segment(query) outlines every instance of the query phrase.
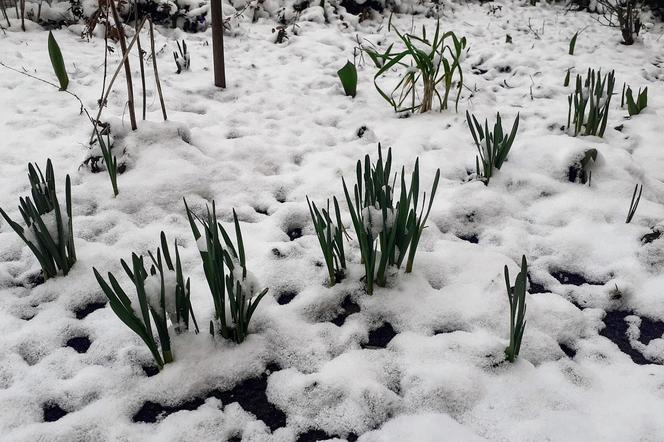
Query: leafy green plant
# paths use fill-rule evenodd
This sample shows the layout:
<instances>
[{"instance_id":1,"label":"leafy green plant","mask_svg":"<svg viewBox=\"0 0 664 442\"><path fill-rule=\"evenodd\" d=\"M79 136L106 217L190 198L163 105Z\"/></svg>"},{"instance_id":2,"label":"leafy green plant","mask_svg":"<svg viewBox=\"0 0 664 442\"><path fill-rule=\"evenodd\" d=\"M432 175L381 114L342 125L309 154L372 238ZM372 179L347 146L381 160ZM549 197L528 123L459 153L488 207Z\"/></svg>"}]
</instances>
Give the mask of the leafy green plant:
<instances>
[{"instance_id":1,"label":"leafy green plant","mask_svg":"<svg viewBox=\"0 0 664 442\"><path fill-rule=\"evenodd\" d=\"M169 318L176 335L188 331L191 318L195 328L195 333L199 332L190 302L190 280L184 280L177 243L175 241L175 263L172 259L164 232L161 232L161 249L157 249L156 258L150 251L149 255L153 263L148 274L145 269L143 256L132 253L132 268L122 259L121 264L134 285L139 303L140 314L132 305L131 301L112 273L107 273L110 286L93 266L93 272L112 309L119 319L140 337L148 347L157 365L162 369L165 364L173 361L168 323ZM157 330L158 341L153 334L150 316Z\"/></svg>"},{"instance_id":2,"label":"leafy green plant","mask_svg":"<svg viewBox=\"0 0 664 442\"><path fill-rule=\"evenodd\" d=\"M577 31L573 36L570 41L569 46L569 55L574 55L574 52L577 39L579 32Z\"/></svg>"},{"instance_id":3,"label":"leafy green plant","mask_svg":"<svg viewBox=\"0 0 664 442\"><path fill-rule=\"evenodd\" d=\"M388 265L400 268L407 255L406 273L411 273L418 244L430 212L440 176L440 169L436 174L430 195L428 207L425 213L426 199L426 192L422 200L422 206L419 206L419 158L416 162L409 188L406 186L405 173L403 166L400 175L400 187L399 198L395 199L395 185L398 175L391 176L392 157L390 148L384 161L380 144L378 145L378 162L372 167L369 155L365 156L364 171L362 167L362 161L358 160L356 170L356 181L352 197L343 178L344 192L358 241L365 270L366 287L369 294L373 293L374 285L386 286Z\"/></svg>"},{"instance_id":4,"label":"leafy green plant","mask_svg":"<svg viewBox=\"0 0 664 442\"><path fill-rule=\"evenodd\" d=\"M69 175L66 176L65 193L66 202L65 211L63 212L56 195L54 170L50 158L47 162L45 179L38 165L28 164L28 176L31 186L31 197L20 198L19 211L25 223L25 227L11 220L5 211L0 208L0 213L7 222L31 250L39 262L45 279L57 276L59 271L66 276L76 260L74 242L72 218L71 185Z\"/></svg>"},{"instance_id":5,"label":"leafy green plant","mask_svg":"<svg viewBox=\"0 0 664 442\"><path fill-rule=\"evenodd\" d=\"M514 286L511 285L510 280L508 266L504 267L505 280L510 308L510 340L509 345L505 351L506 358L510 362L514 362L519 355L522 339L526 324L525 316L526 308L526 303L527 261L525 255L522 258L521 269L517 275Z\"/></svg>"},{"instance_id":6,"label":"leafy green plant","mask_svg":"<svg viewBox=\"0 0 664 442\"><path fill-rule=\"evenodd\" d=\"M350 96L354 98L356 96L357 86L357 72L355 64L349 61L341 68L336 72L341 82L345 92L346 96Z\"/></svg>"},{"instance_id":7,"label":"leafy green plant","mask_svg":"<svg viewBox=\"0 0 664 442\"><path fill-rule=\"evenodd\" d=\"M314 227L325 261L328 270L329 280L329 286L335 285L344 275L346 264L343 240L344 228L341 219L339 206L336 197L333 198L334 208L336 223L331 220L330 211L329 199L327 202L327 209L319 210L314 203L310 202L307 196L307 202Z\"/></svg>"},{"instance_id":8,"label":"leafy green plant","mask_svg":"<svg viewBox=\"0 0 664 442\"><path fill-rule=\"evenodd\" d=\"M624 107L625 103L627 104L628 112L630 116L636 115L641 113L647 106L648 96L647 98L648 90L647 86L643 91L639 89L636 101L634 99L633 92L630 86L625 87L624 83L622 94L621 107Z\"/></svg>"},{"instance_id":9,"label":"leafy green plant","mask_svg":"<svg viewBox=\"0 0 664 442\"><path fill-rule=\"evenodd\" d=\"M642 184L639 189L639 184L636 184L634 190L633 194L628 211L625 223L630 223L634 216L636 212L642 194L643 186ZM636 194L638 190L638 195Z\"/></svg>"},{"instance_id":10,"label":"leafy green plant","mask_svg":"<svg viewBox=\"0 0 664 442\"><path fill-rule=\"evenodd\" d=\"M60 90L66 91L69 83L68 75L65 68L63 57L58 44L51 32L49 30L48 43L48 50L51 63L54 71L60 83Z\"/></svg>"},{"instance_id":11,"label":"leafy green plant","mask_svg":"<svg viewBox=\"0 0 664 442\"><path fill-rule=\"evenodd\" d=\"M218 331L221 336L237 343L242 343L248 334L249 322L259 303L268 291L268 287L258 293L258 284L254 276L247 270L246 259L241 231L237 215L233 209L234 224L237 246L233 244L229 234L217 220L215 202L212 203L212 212L208 206L206 218L200 218L189 209L185 199L185 206L192 231L199 248L207 281L212 295L215 309L215 319L218 324ZM210 333L214 335L214 321L210 321ZM197 222L202 226L203 232L197 227ZM228 270L227 275L224 268Z\"/></svg>"},{"instance_id":12,"label":"leafy green plant","mask_svg":"<svg viewBox=\"0 0 664 442\"><path fill-rule=\"evenodd\" d=\"M614 70L602 77L601 72L589 69L585 82L581 75L577 75L575 91L568 98L568 115L567 126L574 136L583 135L591 135L603 137L607 124L609 107L615 84Z\"/></svg>"},{"instance_id":13,"label":"leafy green plant","mask_svg":"<svg viewBox=\"0 0 664 442\"><path fill-rule=\"evenodd\" d=\"M392 105L396 112L413 112L418 111L422 113L432 110L435 96L442 110L447 109L449 95L452 90L455 74L457 78L455 108L457 110L463 81L463 75L460 62L462 53L466 46L465 36L459 39L455 33L450 31L441 33L439 20L438 20L432 41L427 38L426 29L423 25L421 36L395 31L404 49L400 51L391 52L395 44L390 44L384 53L380 53L375 47L364 49L378 69L373 82L381 96ZM389 95L379 86L377 80L394 67L404 68L401 79Z\"/></svg>"},{"instance_id":14,"label":"leafy green plant","mask_svg":"<svg viewBox=\"0 0 664 442\"><path fill-rule=\"evenodd\" d=\"M476 156L476 169L477 177L487 185L493 174L493 169L500 169L505 161L513 143L517 132L519 121L519 115L518 113L509 135L503 132L501 117L497 112L497 117L493 132L489 132L488 121L485 119L484 129L475 117L466 110L466 118L474 141L478 150L479 156Z\"/></svg>"}]
</instances>

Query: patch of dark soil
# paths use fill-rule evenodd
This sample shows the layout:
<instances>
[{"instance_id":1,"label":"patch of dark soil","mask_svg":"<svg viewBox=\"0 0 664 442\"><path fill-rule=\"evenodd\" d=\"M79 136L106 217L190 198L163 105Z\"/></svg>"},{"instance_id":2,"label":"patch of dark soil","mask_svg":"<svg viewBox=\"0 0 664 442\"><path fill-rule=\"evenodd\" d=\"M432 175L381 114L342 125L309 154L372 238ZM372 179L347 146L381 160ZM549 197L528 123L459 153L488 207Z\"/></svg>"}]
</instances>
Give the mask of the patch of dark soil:
<instances>
[{"instance_id":1,"label":"patch of dark soil","mask_svg":"<svg viewBox=\"0 0 664 442\"><path fill-rule=\"evenodd\" d=\"M159 369L157 366L151 365L143 365L141 367L143 371L147 377L151 377L156 375L159 373Z\"/></svg>"},{"instance_id":2,"label":"patch of dark soil","mask_svg":"<svg viewBox=\"0 0 664 442\"><path fill-rule=\"evenodd\" d=\"M19 283L19 287L20 286L27 288L33 288L37 286L42 285L45 281L45 280L41 272L27 276L25 279L22 283Z\"/></svg>"},{"instance_id":3,"label":"patch of dark soil","mask_svg":"<svg viewBox=\"0 0 664 442\"><path fill-rule=\"evenodd\" d=\"M385 323L376 329L370 331L368 343L362 344L362 348L369 349L386 348L389 343L397 334L389 322L385 322Z\"/></svg>"},{"instance_id":4,"label":"patch of dark soil","mask_svg":"<svg viewBox=\"0 0 664 442\"><path fill-rule=\"evenodd\" d=\"M562 351L571 359L573 359L576 355L576 350L570 347L565 344L561 343L559 343L559 345Z\"/></svg>"},{"instance_id":5,"label":"patch of dark soil","mask_svg":"<svg viewBox=\"0 0 664 442\"><path fill-rule=\"evenodd\" d=\"M532 280L531 275L532 274L528 273L527 278L529 283L529 287L528 292L532 294L543 293L548 293L548 291L543 284L537 283Z\"/></svg>"},{"instance_id":6,"label":"patch of dark soil","mask_svg":"<svg viewBox=\"0 0 664 442\"><path fill-rule=\"evenodd\" d=\"M346 296L341 304L342 312L336 317L330 321L334 324L340 327L344 324L348 316L361 311L360 306L351 299L350 295Z\"/></svg>"},{"instance_id":7,"label":"patch of dark soil","mask_svg":"<svg viewBox=\"0 0 664 442\"><path fill-rule=\"evenodd\" d=\"M300 227L291 227L286 232L290 239L290 241L293 241L298 238L302 237L302 228Z\"/></svg>"},{"instance_id":8,"label":"patch of dark soil","mask_svg":"<svg viewBox=\"0 0 664 442\"><path fill-rule=\"evenodd\" d=\"M354 0L341 0L341 6L345 8L348 13L354 15L366 14L368 8L372 9L378 12L382 12L384 8L382 4L378 1L374 0L368 0L364 2L358 2Z\"/></svg>"},{"instance_id":9,"label":"patch of dark soil","mask_svg":"<svg viewBox=\"0 0 664 442\"><path fill-rule=\"evenodd\" d=\"M66 342L66 346L73 348L76 352L81 353L86 353L89 348L91 344L90 339L86 336L77 336L79 337L74 337L70 339Z\"/></svg>"},{"instance_id":10,"label":"patch of dark soil","mask_svg":"<svg viewBox=\"0 0 664 442\"><path fill-rule=\"evenodd\" d=\"M108 303L101 301L95 301L87 304L83 306L77 307L74 311L77 319L83 319L93 312L97 310L105 307Z\"/></svg>"},{"instance_id":11,"label":"patch of dark soil","mask_svg":"<svg viewBox=\"0 0 664 442\"><path fill-rule=\"evenodd\" d=\"M551 277L552 276L562 284L566 285L570 285L581 286L586 284L591 285L604 285L604 282L593 281L589 281L582 275L576 273L558 270L551 273Z\"/></svg>"},{"instance_id":12,"label":"patch of dark soil","mask_svg":"<svg viewBox=\"0 0 664 442\"><path fill-rule=\"evenodd\" d=\"M319 430L310 430L306 432L299 435L296 442L310 442L323 441L336 438L343 439L341 436L329 435L323 431ZM351 433L344 438L349 442L353 442L357 441L358 437L355 433Z\"/></svg>"},{"instance_id":13,"label":"patch of dark soil","mask_svg":"<svg viewBox=\"0 0 664 442\"><path fill-rule=\"evenodd\" d=\"M626 311L611 311L606 313L606 315L603 320L605 328L600 331L599 334L609 339L618 346L622 352L630 356L634 363L641 365L651 364L641 353L632 347L626 334L628 327L625 317L630 315L633 313Z\"/></svg>"},{"instance_id":14,"label":"patch of dark soil","mask_svg":"<svg viewBox=\"0 0 664 442\"><path fill-rule=\"evenodd\" d=\"M654 339L662 338L664 334L664 322L656 320L641 316L640 334L639 341L645 345L647 345Z\"/></svg>"},{"instance_id":15,"label":"patch of dark soil","mask_svg":"<svg viewBox=\"0 0 664 442\"><path fill-rule=\"evenodd\" d=\"M478 234L472 233L470 234L463 234L457 235L458 238L465 241L469 242L473 244L477 244L479 243L479 239L477 235Z\"/></svg>"},{"instance_id":16,"label":"patch of dark soil","mask_svg":"<svg viewBox=\"0 0 664 442\"><path fill-rule=\"evenodd\" d=\"M257 419L261 420L273 431L286 425L286 416L283 412L268 401L266 393L268 376L267 372L274 371L268 367L268 371L259 377L245 380L237 384L232 390L222 391L216 389L201 397L196 397L173 406L163 405L148 400L132 418L134 422L140 422L153 423L175 412L182 410L194 410L198 408L209 398L214 397L222 401L224 405L236 402L246 411L253 414ZM279 369L275 365L271 368Z\"/></svg>"},{"instance_id":17,"label":"patch of dark soil","mask_svg":"<svg viewBox=\"0 0 664 442\"><path fill-rule=\"evenodd\" d=\"M42 406L43 412L43 418L44 422L55 422L63 417L69 413L62 409L58 404L49 402L50 403L46 403Z\"/></svg>"},{"instance_id":18,"label":"patch of dark soil","mask_svg":"<svg viewBox=\"0 0 664 442\"><path fill-rule=\"evenodd\" d=\"M277 297L277 301L279 305L285 305L291 302L298 294L297 292L290 290L287 290L280 292Z\"/></svg>"}]
</instances>

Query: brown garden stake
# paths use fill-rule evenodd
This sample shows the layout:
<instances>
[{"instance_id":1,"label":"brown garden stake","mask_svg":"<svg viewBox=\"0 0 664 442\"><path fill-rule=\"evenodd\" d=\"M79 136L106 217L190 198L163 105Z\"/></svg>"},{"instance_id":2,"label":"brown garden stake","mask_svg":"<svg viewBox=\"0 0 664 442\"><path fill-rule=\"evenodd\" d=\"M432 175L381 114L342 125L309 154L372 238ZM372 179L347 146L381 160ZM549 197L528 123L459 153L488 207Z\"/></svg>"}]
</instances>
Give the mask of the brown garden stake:
<instances>
[{"instance_id":1,"label":"brown garden stake","mask_svg":"<svg viewBox=\"0 0 664 442\"><path fill-rule=\"evenodd\" d=\"M222 11L222 0L211 0L212 31L213 61L215 86L225 88L226 86L223 37L224 27Z\"/></svg>"}]
</instances>

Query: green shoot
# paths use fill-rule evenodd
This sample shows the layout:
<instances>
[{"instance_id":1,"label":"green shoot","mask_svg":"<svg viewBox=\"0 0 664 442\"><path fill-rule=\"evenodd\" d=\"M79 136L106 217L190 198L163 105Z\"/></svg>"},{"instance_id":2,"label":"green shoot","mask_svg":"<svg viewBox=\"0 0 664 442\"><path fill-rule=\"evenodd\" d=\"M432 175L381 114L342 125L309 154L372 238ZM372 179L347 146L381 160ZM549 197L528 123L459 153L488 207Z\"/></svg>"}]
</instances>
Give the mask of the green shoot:
<instances>
[{"instance_id":1,"label":"green shoot","mask_svg":"<svg viewBox=\"0 0 664 442\"><path fill-rule=\"evenodd\" d=\"M327 210L323 209L319 211L315 204L310 202L307 196L307 202L316 233L325 261L328 270L329 280L329 286L332 286L343 278L346 267L345 255L343 241L344 228L341 219L339 206L336 197L333 198L334 208L336 219L336 224L332 220L330 214L329 199L327 203Z\"/></svg>"},{"instance_id":2,"label":"green shoot","mask_svg":"<svg viewBox=\"0 0 664 442\"><path fill-rule=\"evenodd\" d=\"M51 32L49 30L48 41L48 50L51 63L60 84L60 91L66 91L69 83L69 79L65 67L63 57L58 44Z\"/></svg>"},{"instance_id":3,"label":"green shoot","mask_svg":"<svg viewBox=\"0 0 664 442\"><path fill-rule=\"evenodd\" d=\"M259 303L268 291L267 287L258 293L258 285L256 279L247 270L246 259L241 231L238 219L234 209L233 213L236 241L235 246L228 233L217 219L215 203L212 203L212 212L208 206L206 218L199 218L189 209L185 199L185 206L192 231L199 248L207 281L213 298L218 331L221 336L237 343L242 343L248 334L249 322ZM210 326L210 332L214 335L215 326L212 320ZM198 228L197 223L202 226L203 232ZM228 274L224 271L228 268Z\"/></svg>"},{"instance_id":4,"label":"green shoot","mask_svg":"<svg viewBox=\"0 0 664 442\"><path fill-rule=\"evenodd\" d=\"M525 317L526 307L526 297L527 265L525 254L522 258L521 268L516 278L514 286L511 286L508 269L506 265L504 270L507 292L510 308L510 340L509 345L505 351L506 358L510 362L514 362L518 356L526 323Z\"/></svg>"},{"instance_id":5,"label":"green shoot","mask_svg":"<svg viewBox=\"0 0 664 442\"><path fill-rule=\"evenodd\" d=\"M357 71L355 65L349 61L341 68L336 72L341 82L346 95L347 96L356 97L357 85Z\"/></svg>"},{"instance_id":6,"label":"green shoot","mask_svg":"<svg viewBox=\"0 0 664 442\"><path fill-rule=\"evenodd\" d=\"M509 135L503 132L502 124L499 112L494 127L493 132L490 132L488 126L488 120L485 119L484 130L477 119L466 111L466 118L474 141L478 150L479 156L476 156L476 169L477 177L487 185L490 179L493 175L494 168L499 170L505 161L514 141L517 132L519 121L519 115L518 113Z\"/></svg>"},{"instance_id":7,"label":"green shoot","mask_svg":"<svg viewBox=\"0 0 664 442\"><path fill-rule=\"evenodd\" d=\"M642 184L639 189L639 184L636 184L634 190L633 194L628 211L625 223L630 223L635 215L641 196L643 188ZM638 190L638 195L636 194Z\"/></svg>"},{"instance_id":8,"label":"green shoot","mask_svg":"<svg viewBox=\"0 0 664 442\"><path fill-rule=\"evenodd\" d=\"M117 157L111 153L111 148L110 135L106 133L106 140L105 142L102 135L99 131L96 124L93 124L94 128L100 147L108 175L110 179L115 197L119 194L117 183L117 174L118 172Z\"/></svg>"},{"instance_id":9,"label":"green shoot","mask_svg":"<svg viewBox=\"0 0 664 442\"><path fill-rule=\"evenodd\" d=\"M76 260L73 231L71 193L71 181L67 174L66 179L65 191L66 203L64 214L56 196L54 171L50 158L47 162L45 178L38 166L28 165L28 175L31 186L31 193L32 197L20 198L19 210L25 223L25 227L11 220L5 211L0 208L0 213L7 222L31 250L39 262L41 266L44 279L55 277L60 272L66 276Z\"/></svg>"},{"instance_id":10,"label":"green shoot","mask_svg":"<svg viewBox=\"0 0 664 442\"><path fill-rule=\"evenodd\" d=\"M641 113L647 106L647 98L648 88L646 87L643 91L639 89L636 102L634 99L633 94L631 87L627 86L626 91L624 84L623 89L621 107L624 107L625 101L627 104L628 112L630 116L636 115Z\"/></svg>"},{"instance_id":11,"label":"green shoot","mask_svg":"<svg viewBox=\"0 0 664 442\"><path fill-rule=\"evenodd\" d=\"M574 55L574 52L577 39L579 32L577 31L573 36L569 44L569 55Z\"/></svg>"}]
</instances>

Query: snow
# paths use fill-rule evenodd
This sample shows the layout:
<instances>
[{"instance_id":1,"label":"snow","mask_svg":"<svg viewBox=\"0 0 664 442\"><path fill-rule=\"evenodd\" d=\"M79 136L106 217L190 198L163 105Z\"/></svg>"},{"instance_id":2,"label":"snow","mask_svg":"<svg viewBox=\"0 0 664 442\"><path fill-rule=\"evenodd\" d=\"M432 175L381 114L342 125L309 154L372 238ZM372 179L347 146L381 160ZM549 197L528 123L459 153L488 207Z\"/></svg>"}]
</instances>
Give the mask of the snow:
<instances>
[{"instance_id":1,"label":"snow","mask_svg":"<svg viewBox=\"0 0 664 442\"><path fill-rule=\"evenodd\" d=\"M661 22L643 31L634 47L621 45L619 31L600 26L591 15L545 4L532 7L505 0L494 15L478 3L444 3L442 27L467 37L469 50L463 57L464 82L459 109L400 118L375 90L371 60L358 58L358 94L346 98L336 75L359 42L371 41L383 50L397 37L387 29L388 14L364 21L326 5L327 24L318 3L305 10L284 45L273 45L274 18L283 2L265 0L258 22L240 16L225 39L228 87L223 91L212 86L211 35L156 26L157 55L169 120L163 123L151 69L147 73L147 118L134 133L129 129L124 78L119 78L101 118L111 124L113 150L127 170L117 178L120 194L114 199L108 176L79 166L87 156L91 127L72 96L0 66L0 206L18 220L17 197L29 194L26 163L53 161L59 193L66 174L71 176L77 261L68 275L33 285L40 264L4 220L0 226L0 440L226 440L240 433L245 441L295 441L304 431L317 430L342 439L356 433L360 441L495 440L660 440L664 431L664 337L641 343L641 315L664 322L664 238L642 245L641 237L664 223L664 158L661 135L664 112L664 61ZM354 183L356 161L368 154L377 160L377 143L392 147L394 170L412 171L418 156L422 189L428 190L438 167L442 170L439 189L410 274L395 270L372 297L363 292L363 267L340 180ZM174 362L156 376L146 377L141 367L151 363L150 351L106 306L77 320L75 310L105 299L90 268L113 273L131 297L131 284L119 261L157 248L161 230L178 243L185 277L191 277L191 300L201 333L171 334ZM198 216L215 199L219 220L231 233L234 207L242 227L252 294L270 288L254 315L247 340L239 345L208 336L206 326L215 312L199 256L206 243L193 239L182 198ZM565 135L568 89L562 85L566 70L585 75L588 67L616 72L616 86L649 87L649 108L631 119L613 96L605 138ZM285 427L273 431L237 404L208 397L199 409L178 411L152 424L131 422L145 400L172 405L262 374L271 362L283 368L267 378L267 398L289 418ZM100 95L104 40L81 40L79 26L54 31L70 77L70 88L92 112ZM477 151L465 121L465 109L491 123L498 110L508 128L519 112L519 130L507 160L488 185L471 180ZM309 218L306 195L321 208L326 198L339 198L342 220L353 239L345 244L348 266L344 281L329 288L323 258ZM509 327L503 265L515 276L522 253L528 256L530 279L546 289L528 296L527 323L520 357L514 365L503 362ZM46 47L46 32L30 21L24 34L14 18L8 33L0 33L0 62L54 82ZM629 310L628 342L654 364L638 365L601 333L606 310ZM599 151L590 186L567 182L569 164L590 147ZM388 321L398 333L384 349L363 348L371 332ZM434 28L434 18L396 14L391 20L400 30ZM177 76L172 53L183 38L191 55L191 69ZM624 224L635 183L645 185L634 221ZM54 422L44 422L42 405L54 401L69 414ZM361 308L340 326L333 324L347 296ZM560 284L554 272L577 273L593 284ZM66 346L67 340L84 335L93 343L84 354ZM419 2L399 1L399 11L426 10ZM569 39L581 28L574 57L567 54ZM276 300L285 292L298 293L290 303L281 306ZM122 59L118 47L109 56L109 69ZM575 349L576 357L568 359L559 344ZM287 232L299 227L303 235L291 241ZM137 58L131 57L134 79L139 79ZM382 227L382 213L371 210L371 217ZM384 81L397 82L400 74L392 70ZM140 87L135 87L137 112L140 108ZM148 283L153 299L157 280Z\"/></svg>"}]
</instances>

